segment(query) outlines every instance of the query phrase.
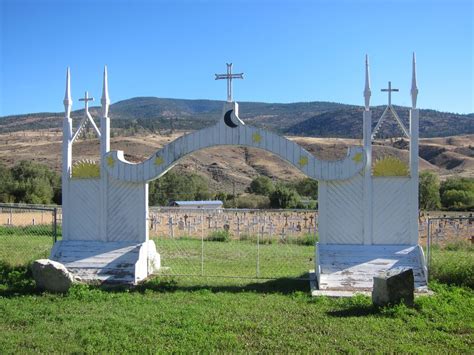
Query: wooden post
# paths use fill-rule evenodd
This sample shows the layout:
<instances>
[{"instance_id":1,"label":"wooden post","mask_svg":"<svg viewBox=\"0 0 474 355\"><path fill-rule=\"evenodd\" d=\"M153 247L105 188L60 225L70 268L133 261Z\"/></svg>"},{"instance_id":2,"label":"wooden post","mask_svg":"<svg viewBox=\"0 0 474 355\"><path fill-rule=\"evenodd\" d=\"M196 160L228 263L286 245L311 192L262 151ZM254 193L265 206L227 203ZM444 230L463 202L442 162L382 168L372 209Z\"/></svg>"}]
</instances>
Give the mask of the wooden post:
<instances>
[{"instance_id":1,"label":"wooden post","mask_svg":"<svg viewBox=\"0 0 474 355\"><path fill-rule=\"evenodd\" d=\"M363 143L366 156L366 162L364 170L363 204L364 226L363 244L368 245L373 243L373 201L372 190L373 190L372 181L372 120L370 108L370 99L371 95L370 84L370 77L368 56L366 54L365 69L365 87L364 91L365 107L363 114Z\"/></svg>"},{"instance_id":2,"label":"wooden post","mask_svg":"<svg viewBox=\"0 0 474 355\"><path fill-rule=\"evenodd\" d=\"M412 244L418 244L418 211L419 205L418 201L419 185L419 174L418 170L419 166L419 141L419 111L416 107L418 92L416 74L416 62L415 53L413 53L412 66L412 83L411 92L412 106L410 110L410 181L411 185L410 190L410 227L411 235L410 237Z\"/></svg>"},{"instance_id":3,"label":"wooden post","mask_svg":"<svg viewBox=\"0 0 474 355\"><path fill-rule=\"evenodd\" d=\"M107 241L107 229L108 209L107 205L108 185L108 177L106 164L107 164L105 156L110 150L110 118L108 117L108 113L110 101L108 91L107 67L105 66L103 76L103 88L101 100L102 112L100 122L100 129L101 133L100 138L100 170L101 168L100 177L100 215L101 213L100 222L100 240ZM144 217L148 219L148 216Z\"/></svg>"},{"instance_id":4,"label":"wooden post","mask_svg":"<svg viewBox=\"0 0 474 355\"><path fill-rule=\"evenodd\" d=\"M69 236L69 186L71 174L72 158L72 121L70 115L72 103L70 88L70 70L68 66L67 70L65 99L64 97L65 116L63 120L63 136L62 159L62 239L67 240Z\"/></svg>"},{"instance_id":5,"label":"wooden post","mask_svg":"<svg viewBox=\"0 0 474 355\"><path fill-rule=\"evenodd\" d=\"M410 216L410 220L411 240L412 244L418 244L418 213L419 205L418 201L419 187L419 176L418 167L419 163L418 156L419 149L418 142L419 120L419 109L411 109L410 113L410 178L411 190L409 198L410 198L410 205L411 209Z\"/></svg>"},{"instance_id":6,"label":"wooden post","mask_svg":"<svg viewBox=\"0 0 474 355\"><path fill-rule=\"evenodd\" d=\"M372 152L371 135L372 127L371 110L366 110L363 114L363 141L366 158L366 162L364 170L363 207L364 219L364 229L363 244L368 245L373 243L373 237L372 233L373 229L373 218L372 177Z\"/></svg>"}]
</instances>

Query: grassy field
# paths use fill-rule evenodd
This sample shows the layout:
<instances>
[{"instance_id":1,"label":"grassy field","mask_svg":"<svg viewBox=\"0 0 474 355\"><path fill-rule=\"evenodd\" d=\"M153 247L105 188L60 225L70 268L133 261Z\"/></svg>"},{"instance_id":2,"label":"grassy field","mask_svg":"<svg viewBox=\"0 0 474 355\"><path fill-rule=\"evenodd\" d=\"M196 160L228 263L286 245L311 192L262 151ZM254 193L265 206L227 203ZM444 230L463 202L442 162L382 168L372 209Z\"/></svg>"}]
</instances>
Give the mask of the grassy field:
<instances>
[{"instance_id":1,"label":"grassy field","mask_svg":"<svg viewBox=\"0 0 474 355\"><path fill-rule=\"evenodd\" d=\"M36 292L27 263L33 257L24 252L21 260L13 253L4 253L5 246L13 247L11 235L0 237L0 339L0 353L47 352L209 352L213 351L238 352L424 352L447 352L470 353L474 345L474 249L468 245L456 245L433 250L431 287L435 292L435 296L418 298L413 309L402 305L381 309L373 308L369 297L360 296L350 299L311 298L308 282L284 278L258 282L254 280L165 276L157 277L132 290L107 290L75 285L65 296ZM251 241L213 242L205 241L206 274L236 272L243 275L255 273L255 258L257 250ZM262 268L265 264L287 276L307 271L307 264L313 253L312 246L268 244L261 246ZM169 272L179 273L192 269L200 272L201 241L183 239L179 241L156 240L158 248L163 250L163 264L170 267ZM21 248L41 252L51 247L51 239L24 239L31 244ZM282 260L286 256L290 258L289 263Z\"/></svg>"},{"instance_id":2,"label":"grassy field","mask_svg":"<svg viewBox=\"0 0 474 355\"><path fill-rule=\"evenodd\" d=\"M181 239L157 238L155 242L157 248L160 252L162 260L162 265L165 269L163 273L169 275L199 275L214 276L274 278L287 277L306 277L309 270L314 268L314 246L310 245L287 244L277 243L256 245L255 241L249 240L240 241L232 240L227 242L207 241L202 242L198 239L186 238Z\"/></svg>"}]
</instances>

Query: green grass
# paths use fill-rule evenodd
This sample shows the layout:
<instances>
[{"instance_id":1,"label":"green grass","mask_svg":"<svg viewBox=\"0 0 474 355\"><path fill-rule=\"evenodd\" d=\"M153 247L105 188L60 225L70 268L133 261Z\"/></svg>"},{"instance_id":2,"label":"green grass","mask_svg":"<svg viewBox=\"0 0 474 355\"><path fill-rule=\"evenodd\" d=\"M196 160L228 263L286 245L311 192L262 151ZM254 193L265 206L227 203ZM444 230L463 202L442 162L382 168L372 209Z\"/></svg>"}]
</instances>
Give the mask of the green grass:
<instances>
[{"instance_id":1,"label":"green grass","mask_svg":"<svg viewBox=\"0 0 474 355\"><path fill-rule=\"evenodd\" d=\"M413 309L401 305L385 309L377 309L372 306L369 298L360 296L352 299L333 300L325 298L311 298L308 294L307 283L287 280L247 285L243 287L225 286L197 286L190 281L184 282L169 279L151 281L136 290L114 292L77 286L64 296L45 294L21 294L0 298L0 348L4 353L19 352L108 352L154 352L158 351L181 352L255 352L259 351L272 352L388 352L470 352L474 344L473 339L474 299L471 290L433 284L436 296L417 299Z\"/></svg>"},{"instance_id":2,"label":"green grass","mask_svg":"<svg viewBox=\"0 0 474 355\"><path fill-rule=\"evenodd\" d=\"M442 248L437 247L433 247L432 250L430 278L446 284L464 286L474 289L474 246L469 242L458 242L448 244Z\"/></svg>"},{"instance_id":3,"label":"green grass","mask_svg":"<svg viewBox=\"0 0 474 355\"><path fill-rule=\"evenodd\" d=\"M41 258L48 258L53 242L52 225L36 225L34 226L0 226L0 262L5 262L11 265L23 265L33 260ZM61 229L58 225L57 232L57 238L61 239Z\"/></svg>"},{"instance_id":4,"label":"green grass","mask_svg":"<svg viewBox=\"0 0 474 355\"><path fill-rule=\"evenodd\" d=\"M166 238L156 238L155 243L161 255L162 264L165 268L163 273L170 275L200 275L213 276L256 277L258 271L258 277L267 278L292 277L306 277L309 270L314 268L314 246L275 243L258 245L250 240L231 240L227 242L215 241L203 241L193 238L170 239ZM201 260L201 249L205 257Z\"/></svg>"},{"instance_id":5,"label":"green grass","mask_svg":"<svg viewBox=\"0 0 474 355\"><path fill-rule=\"evenodd\" d=\"M276 242L260 245L261 275L269 270L282 276L276 280L262 281L244 279L159 276L132 290L109 290L77 285L64 295L53 295L36 291L27 263L28 259L22 264L11 262L12 254L1 254L0 271L0 353L114 352L279 352L371 352L470 353L474 345L474 292L468 276L474 271L473 251L460 246L433 250L433 281L430 286L435 292L434 296L417 298L413 309L402 305L380 309L373 307L369 297L359 296L349 299L313 298L309 296L309 283L288 278L306 272L312 263L314 248L310 246ZM225 275L230 273L244 276L255 275L257 248L251 240L238 241L233 240L226 242L204 241L205 275ZM162 252L163 265L169 267L168 273L201 273L201 241L189 238L177 239L156 239L157 248ZM51 247L51 241L46 239L41 242L24 238L32 250ZM1 236L0 246L11 245L11 239ZM464 285L464 287L446 285L445 283Z\"/></svg>"}]
</instances>

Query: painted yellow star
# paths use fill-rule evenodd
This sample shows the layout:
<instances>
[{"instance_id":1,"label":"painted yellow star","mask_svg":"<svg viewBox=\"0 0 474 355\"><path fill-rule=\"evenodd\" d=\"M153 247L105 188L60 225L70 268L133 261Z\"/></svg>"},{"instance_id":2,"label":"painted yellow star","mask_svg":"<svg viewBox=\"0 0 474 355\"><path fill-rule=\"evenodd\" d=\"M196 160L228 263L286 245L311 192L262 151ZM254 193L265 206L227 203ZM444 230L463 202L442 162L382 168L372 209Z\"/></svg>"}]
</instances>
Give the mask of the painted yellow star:
<instances>
[{"instance_id":1,"label":"painted yellow star","mask_svg":"<svg viewBox=\"0 0 474 355\"><path fill-rule=\"evenodd\" d=\"M358 153L351 159L355 162L358 163L362 162L363 158L363 157L362 153Z\"/></svg>"},{"instance_id":2,"label":"painted yellow star","mask_svg":"<svg viewBox=\"0 0 474 355\"><path fill-rule=\"evenodd\" d=\"M257 132L256 132L252 135L252 139L254 143L260 143L262 139L262 136Z\"/></svg>"},{"instance_id":3,"label":"painted yellow star","mask_svg":"<svg viewBox=\"0 0 474 355\"><path fill-rule=\"evenodd\" d=\"M107 159L107 165L111 168L113 168L115 165L115 161L113 157L111 156L110 155Z\"/></svg>"},{"instance_id":4,"label":"painted yellow star","mask_svg":"<svg viewBox=\"0 0 474 355\"><path fill-rule=\"evenodd\" d=\"M163 164L164 163L164 159L160 156L159 156L155 158L154 162L155 166L159 166Z\"/></svg>"},{"instance_id":5,"label":"painted yellow star","mask_svg":"<svg viewBox=\"0 0 474 355\"><path fill-rule=\"evenodd\" d=\"M306 156L300 156L300 158L298 162L298 164L302 167L306 166L308 163L308 157Z\"/></svg>"}]
</instances>

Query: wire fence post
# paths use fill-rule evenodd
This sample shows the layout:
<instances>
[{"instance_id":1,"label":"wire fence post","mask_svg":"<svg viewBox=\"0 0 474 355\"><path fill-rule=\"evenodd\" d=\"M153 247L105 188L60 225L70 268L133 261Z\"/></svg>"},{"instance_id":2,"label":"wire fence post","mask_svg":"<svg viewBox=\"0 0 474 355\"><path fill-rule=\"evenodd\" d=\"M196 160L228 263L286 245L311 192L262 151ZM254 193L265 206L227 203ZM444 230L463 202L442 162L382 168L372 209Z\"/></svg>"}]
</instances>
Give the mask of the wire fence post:
<instances>
[{"instance_id":1,"label":"wire fence post","mask_svg":"<svg viewBox=\"0 0 474 355\"><path fill-rule=\"evenodd\" d=\"M53 210L53 238L55 244L57 241L57 209L56 206Z\"/></svg>"},{"instance_id":2,"label":"wire fence post","mask_svg":"<svg viewBox=\"0 0 474 355\"><path fill-rule=\"evenodd\" d=\"M260 219L259 212L257 215L257 221L258 225L257 230L257 251L256 270L256 277L259 278L260 272L260 235L259 231Z\"/></svg>"},{"instance_id":3,"label":"wire fence post","mask_svg":"<svg viewBox=\"0 0 474 355\"><path fill-rule=\"evenodd\" d=\"M204 276L204 225L205 221L204 210L202 210L201 223L201 276Z\"/></svg>"},{"instance_id":4,"label":"wire fence post","mask_svg":"<svg viewBox=\"0 0 474 355\"><path fill-rule=\"evenodd\" d=\"M427 260L426 264L427 268L427 281L429 281L430 274L431 256L431 232L430 227L431 223L431 219L428 219L427 234Z\"/></svg>"}]
</instances>

